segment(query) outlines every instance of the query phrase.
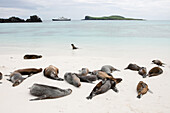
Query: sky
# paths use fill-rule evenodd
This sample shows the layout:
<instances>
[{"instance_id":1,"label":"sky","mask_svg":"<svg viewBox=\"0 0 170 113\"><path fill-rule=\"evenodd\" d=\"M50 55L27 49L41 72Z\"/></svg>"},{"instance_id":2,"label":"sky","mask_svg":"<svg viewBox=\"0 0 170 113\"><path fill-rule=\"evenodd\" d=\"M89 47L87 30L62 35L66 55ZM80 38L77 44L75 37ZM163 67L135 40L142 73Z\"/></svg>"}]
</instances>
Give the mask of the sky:
<instances>
[{"instance_id":1,"label":"sky","mask_svg":"<svg viewBox=\"0 0 170 113\"><path fill-rule=\"evenodd\" d=\"M44 20L46 20L54 18L62 17L62 16L73 19L73 20L84 19L85 16L101 16L120 15L125 17L134 18L140 18L150 20L170 20L170 0L0 0L0 18L7 18L13 16L17 16L25 19L32 15L37 15L43 19Z\"/></svg>"}]
</instances>

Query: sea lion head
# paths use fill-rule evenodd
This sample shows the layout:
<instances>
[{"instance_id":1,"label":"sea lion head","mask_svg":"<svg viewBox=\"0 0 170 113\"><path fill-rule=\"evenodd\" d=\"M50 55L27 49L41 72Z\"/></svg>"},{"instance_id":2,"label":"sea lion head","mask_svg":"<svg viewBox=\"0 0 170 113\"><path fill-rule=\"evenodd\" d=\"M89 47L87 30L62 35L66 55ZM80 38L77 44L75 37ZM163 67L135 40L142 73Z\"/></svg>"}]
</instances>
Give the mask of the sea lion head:
<instances>
[{"instance_id":1,"label":"sea lion head","mask_svg":"<svg viewBox=\"0 0 170 113\"><path fill-rule=\"evenodd\" d=\"M20 85L18 84L22 83L23 80L18 80L14 82L12 86L14 87Z\"/></svg>"}]
</instances>

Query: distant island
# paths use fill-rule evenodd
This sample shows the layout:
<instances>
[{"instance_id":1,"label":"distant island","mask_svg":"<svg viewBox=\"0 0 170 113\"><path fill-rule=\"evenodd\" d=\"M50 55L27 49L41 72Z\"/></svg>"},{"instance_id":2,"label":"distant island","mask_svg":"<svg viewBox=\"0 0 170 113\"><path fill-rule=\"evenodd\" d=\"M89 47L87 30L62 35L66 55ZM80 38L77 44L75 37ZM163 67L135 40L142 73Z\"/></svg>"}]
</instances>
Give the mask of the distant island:
<instances>
[{"instance_id":1,"label":"distant island","mask_svg":"<svg viewBox=\"0 0 170 113\"><path fill-rule=\"evenodd\" d=\"M0 18L0 23L18 23L31 22L42 22L41 18L40 18L36 15L32 15L34 16L30 16L30 18L25 20L18 17L16 17L14 16L7 19Z\"/></svg>"},{"instance_id":2,"label":"distant island","mask_svg":"<svg viewBox=\"0 0 170 113\"><path fill-rule=\"evenodd\" d=\"M85 19L82 20L145 20L143 19L138 19L130 18L126 18L122 16L116 15L112 15L114 16L107 16L99 17L85 16Z\"/></svg>"}]
</instances>

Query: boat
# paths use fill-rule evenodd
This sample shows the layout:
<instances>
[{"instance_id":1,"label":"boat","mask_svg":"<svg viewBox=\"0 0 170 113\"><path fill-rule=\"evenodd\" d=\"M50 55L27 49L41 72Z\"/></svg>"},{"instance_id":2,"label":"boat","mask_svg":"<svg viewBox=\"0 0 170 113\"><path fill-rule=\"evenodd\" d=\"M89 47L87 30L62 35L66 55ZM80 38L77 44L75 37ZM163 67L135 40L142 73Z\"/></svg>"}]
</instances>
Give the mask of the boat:
<instances>
[{"instance_id":1,"label":"boat","mask_svg":"<svg viewBox=\"0 0 170 113\"><path fill-rule=\"evenodd\" d=\"M64 17L61 17L57 19L52 19L52 21L70 21L72 20Z\"/></svg>"}]
</instances>

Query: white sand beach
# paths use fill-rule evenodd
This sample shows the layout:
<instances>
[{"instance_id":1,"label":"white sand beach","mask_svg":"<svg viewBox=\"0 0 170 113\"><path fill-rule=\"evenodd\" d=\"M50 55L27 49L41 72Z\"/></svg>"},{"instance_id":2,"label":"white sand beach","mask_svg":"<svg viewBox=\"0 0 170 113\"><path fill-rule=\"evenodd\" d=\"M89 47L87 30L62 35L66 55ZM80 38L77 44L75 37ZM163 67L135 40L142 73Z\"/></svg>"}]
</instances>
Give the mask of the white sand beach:
<instances>
[{"instance_id":1,"label":"white sand beach","mask_svg":"<svg viewBox=\"0 0 170 113\"><path fill-rule=\"evenodd\" d=\"M59 68L59 77L63 78L66 72L78 72L79 69L86 67L91 71L99 69L104 65L108 64L113 66L116 68L122 70L119 72L114 72L112 73L115 78L121 78L124 80L116 86L120 92L116 93L111 90L103 94L96 96L91 100L87 100L86 98L90 93L95 86L99 81L94 82L94 84L85 83L81 83L81 87L77 88L69 84L65 81L57 81L49 79L43 76L43 73L36 74L26 80L18 86L12 88L12 83L6 80L8 77L4 76L1 81L0 88L1 92L0 97L0 112L3 113L54 113L166 113L170 112L170 100L169 96L170 90L169 84L170 78L169 73L170 75L170 55L167 51L155 52L153 48L152 52L146 51L142 54L138 54L138 52L128 52L128 54L124 53L124 55L117 52L115 53L115 57L98 55L90 56L76 55L83 50L74 51L74 54L68 55L54 56L56 55L51 56L47 54L42 54L44 58L32 60L24 60L23 57L24 54L10 54L0 55L0 70L4 75L14 71L14 70L19 69L32 67L37 68L44 68L50 65L53 65ZM29 101L29 100L37 97L30 95L28 88L32 86L34 83L38 83L43 84L50 85L65 89L70 88L73 90L71 94L67 96L60 98L35 101ZM155 59L159 59L166 63L165 67L161 67L164 72L160 75L155 77L151 77L143 78L137 72L129 70L123 70L129 63L135 63L141 66L145 66L148 72L152 67L157 66L150 62ZM139 81L143 81L147 83L149 87L153 94L149 93L145 94L141 99L136 98L137 94L136 87Z\"/></svg>"}]
</instances>

